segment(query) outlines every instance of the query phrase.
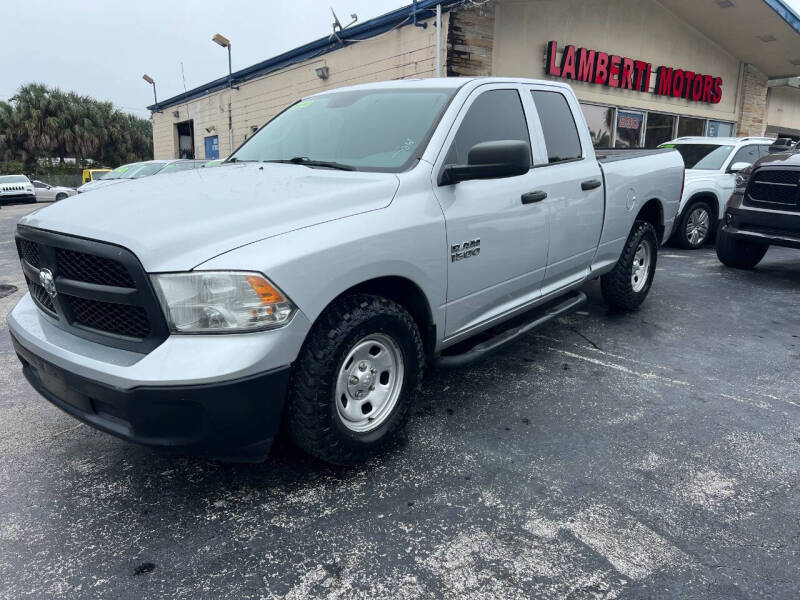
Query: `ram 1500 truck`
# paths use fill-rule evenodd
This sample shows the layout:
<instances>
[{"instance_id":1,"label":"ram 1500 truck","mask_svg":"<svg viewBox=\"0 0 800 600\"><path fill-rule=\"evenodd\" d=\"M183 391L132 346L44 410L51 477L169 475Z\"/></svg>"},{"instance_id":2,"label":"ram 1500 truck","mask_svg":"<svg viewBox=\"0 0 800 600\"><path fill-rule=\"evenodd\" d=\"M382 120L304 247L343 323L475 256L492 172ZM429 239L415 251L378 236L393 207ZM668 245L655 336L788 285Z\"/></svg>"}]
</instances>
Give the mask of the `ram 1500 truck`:
<instances>
[{"instance_id":1,"label":"ram 1500 truck","mask_svg":"<svg viewBox=\"0 0 800 600\"><path fill-rule=\"evenodd\" d=\"M674 149L611 154L598 160L576 97L567 85L533 80L486 78L383 82L330 91L299 100L266 124L220 166L134 181L74 197L26 216L17 226L16 241L30 291L9 315L9 328L27 380L49 401L84 422L127 440L231 459L263 459L280 428L309 454L334 463L352 464L392 445L405 425L426 364L462 365L579 304L586 296L577 288L598 276L605 299L613 308L631 310L643 301L653 281L658 248L673 227L683 181L683 160Z\"/></svg>"},{"instance_id":2,"label":"ram 1500 truck","mask_svg":"<svg viewBox=\"0 0 800 600\"><path fill-rule=\"evenodd\" d=\"M718 257L725 265L737 268L751 269L759 263L771 245L800 249L800 152L793 152L791 146L788 152L772 154L757 161L753 166L741 171L737 177L734 191L727 204L724 220L719 230L716 249Z\"/></svg>"}]
</instances>

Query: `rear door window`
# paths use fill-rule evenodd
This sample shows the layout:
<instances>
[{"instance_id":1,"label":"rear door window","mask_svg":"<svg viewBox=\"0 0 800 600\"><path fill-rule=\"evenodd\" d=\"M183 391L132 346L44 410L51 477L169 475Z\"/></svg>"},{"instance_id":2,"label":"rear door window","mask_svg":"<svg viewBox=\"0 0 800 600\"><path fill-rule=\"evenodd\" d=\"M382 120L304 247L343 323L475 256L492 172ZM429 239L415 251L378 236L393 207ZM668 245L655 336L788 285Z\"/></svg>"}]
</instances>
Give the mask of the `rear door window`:
<instances>
[{"instance_id":1,"label":"rear door window","mask_svg":"<svg viewBox=\"0 0 800 600\"><path fill-rule=\"evenodd\" d=\"M738 162L746 162L753 165L760 157L759 149L758 145L752 144L740 148L735 154L730 164L732 165Z\"/></svg>"},{"instance_id":2,"label":"rear door window","mask_svg":"<svg viewBox=\"0 0 800 600\"><path fill-rule=\"evenodd\" d=\"M530 146L528 128L519 94L516 90L490 90L482 93L473 101L460 125L447 156L445 164L467 164L469 150L475 145L483 142L509 140L523 141Z\"/></svg>"},{"instance_id":3,"label":"rear door window","mask_svg":"<svg viewBox=\"0 0 800 600\"><path fill-rule=\"evenodd\" d=\"M558 92L533 90L532 94L543 132L547 150L548 160L550 164L582 158L582 151L577 127L572 112L564 95Z\"/></svg>"}]
</instances>

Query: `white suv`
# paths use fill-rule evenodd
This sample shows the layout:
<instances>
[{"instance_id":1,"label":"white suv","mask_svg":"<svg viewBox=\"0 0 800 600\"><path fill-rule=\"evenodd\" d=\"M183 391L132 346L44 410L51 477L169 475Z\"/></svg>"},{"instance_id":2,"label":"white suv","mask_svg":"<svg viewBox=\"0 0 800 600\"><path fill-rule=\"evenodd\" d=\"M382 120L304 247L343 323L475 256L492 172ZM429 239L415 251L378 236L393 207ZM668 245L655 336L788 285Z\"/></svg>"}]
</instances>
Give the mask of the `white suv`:
<instances>
[{"instance_id":1,"label":"white suv","mask_svg":"<svg viewBox=\"0 0 800 600\"><path fill-rule=\"evenodd\" d=\"M676 148L683 157L685 165L685 184L678 215L675 222L672 240L679 246L689 249L699 248L715 234L719 220L723 218L726 203L734 189L736 174L767 154L774 139L763 137L681 137L661 145L660 148Z\"/></svg>"},{"instance_id":2,"label":"white suv","mask_svg":"<svg viewBox=\"0 0 800 600\"><path fill-rule=\"evenodd\" d=\"M0 175L0 204L15 202L27 202L29 203L36 202L36 198L33 185L26 175Z\"/></svg>"}]
</instances>

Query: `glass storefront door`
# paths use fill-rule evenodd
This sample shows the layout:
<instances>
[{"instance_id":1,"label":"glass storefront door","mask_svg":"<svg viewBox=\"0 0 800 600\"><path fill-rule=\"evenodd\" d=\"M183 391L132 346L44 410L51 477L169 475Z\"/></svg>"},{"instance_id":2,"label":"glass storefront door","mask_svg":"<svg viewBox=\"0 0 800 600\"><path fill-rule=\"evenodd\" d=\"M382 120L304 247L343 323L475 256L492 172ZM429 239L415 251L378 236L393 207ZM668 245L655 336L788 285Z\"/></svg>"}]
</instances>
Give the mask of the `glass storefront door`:
<instances>
[{"instance_id":1,"label":"glass storefront door","mask_svg":"<svg viewBox=\"0 0 800 600\"><path fill-rule=\"evenodd\" d=\"M634 148L641 147L644 113L629 111L617 110L615 148Z\"/></svg>"},{"instance_id":2,"label":"glass storefront door","mask_svg":"<svg viewBox=\"0 0 800 600\"><path fill-rule=\"evenodd\" d=\"M713 137L729 137L733 135L733 123L709 120L708 123L707 135Z\"/></svg>"},{"instance_id":3,"label":"glass storefront door","mask_svg":"<svg viewBox=\"0 0 800 600\"><path fill-rule=\"evenodd\" d=\"M648 112L645 131L645 148L656 148L661 144L673 139L676 117L672 115Z\"/></svg>"},{"instance_id":4,"label":"glass storefront door","mask_svg":"<svg viewBox=\"0 0 800 600\"><path fill-rule=\"evenodd\" d=\"M705 119L686 117L681 116L679 119L677 137L700 136L705 135L706 125Z\"/></svg>"},{"instance_id":5,"label":"glass storefront door","mask_svg":"<svg viewBox=\"0 0 800 600\"><path fill-rule=\"evenodd\" d=\"M613 134L615 109L613 107L585 104L580 104L581 108L590 131L593 145L596 148L610 148Z\"/></svg>"}]
</instances>

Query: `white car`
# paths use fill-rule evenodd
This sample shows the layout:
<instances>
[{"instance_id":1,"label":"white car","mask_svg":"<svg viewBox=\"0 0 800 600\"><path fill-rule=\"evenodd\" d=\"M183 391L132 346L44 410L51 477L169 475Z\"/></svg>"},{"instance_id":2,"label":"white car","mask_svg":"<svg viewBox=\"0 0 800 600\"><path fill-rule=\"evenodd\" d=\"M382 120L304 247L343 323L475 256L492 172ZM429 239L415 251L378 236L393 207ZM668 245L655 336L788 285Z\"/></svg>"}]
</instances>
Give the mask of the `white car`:
<instances>
[{"instance_id":1,"label":"white car","mask_svg":"<svg viewBox=\"0 0 800 600\"><path fill-rule=\"evenodd\" d=\"M54 186L38 180L34 180L33 183L37 203L38 202L49 202L62 200L70 196L77 194L77 191L73 188L62 186Z\"/></svg>"},{"instance_id":2,"label":"white car","mask_svg":"<svg viewBox=\"0 0 800 600\"><path fill-rule=\"evenodd\" d=\"M77 193L81 193L107 187L131 180L147 177L158 174L163 174L198 168L204 164L204 160L184 159L171 159L167 160L153 160L120 166L100 178L96 179L81 186L77 189Z\"/></svg>"},{"instance_id":3,"label":"white car","mask_svg":"<svg viewBox=\"0 0 800 600\"><path fill-rule=\"evenodd\" d=\"M776 140L766 137L681 137L663 144L660 148L676 148L682 156L685 164L685 185L671 240L681 247L689 249L699 248L715 234L719 221L723 218L726 204L734 189L736 174L769 153L770 145Z\"/></svg>"}]
</instances>

